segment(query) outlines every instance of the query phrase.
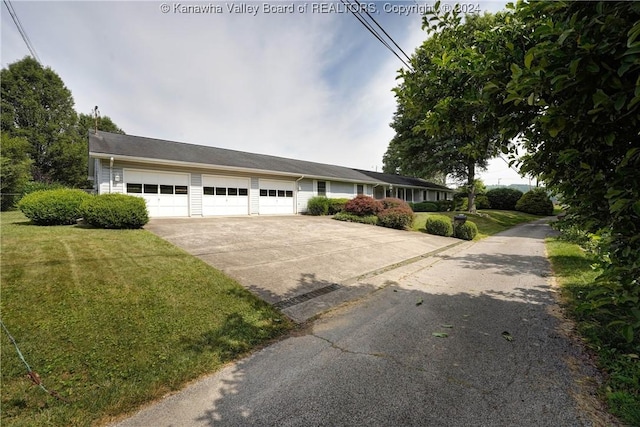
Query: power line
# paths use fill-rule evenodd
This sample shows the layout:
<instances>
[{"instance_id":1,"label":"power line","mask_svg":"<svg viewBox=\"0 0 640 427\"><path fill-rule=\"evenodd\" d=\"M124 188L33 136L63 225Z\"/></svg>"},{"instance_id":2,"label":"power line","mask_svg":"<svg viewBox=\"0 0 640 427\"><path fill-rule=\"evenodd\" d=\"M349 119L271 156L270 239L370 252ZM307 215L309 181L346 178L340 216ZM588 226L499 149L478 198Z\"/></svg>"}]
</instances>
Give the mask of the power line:
<instances>
[{"instance_id":1,"label":"power line","mask_svg":"<svg viewBox=\"0 0 640 427\"><path fill-rule=\"evenodd\" d=\"M411 61L411 59L404 51L395 41L384 29L375 19L375 18L371 16L369 12L366 8L362 8L362 6L359 0L354 0L360 7L360 11L364 10L366 14L373 22L387 37L400 51L408 61Z\"/></svg>"},{"instance_id":2,"label":"power line","mask_svg":"<svg viewBox=\"0 0 640 427\"><path fill-rule=\"evenodd\" d=\"M365 17L360 12L356 12L356 10L362 11L362 5L356 0L358 7L353 7L354 3L351 3L347 0L340 0L360 23L377 39L388 49L410 70L413 68L390 46L388 42L384 40L382 36L373 27L370 23L366 21ZM395 42L376 21L376 25L382 29L382 30L387 36L395 45L399 47ZM408 56L400 49L405 56L410 60ZM367 15L371 16L367 11Z\"/></svg>"},{"instance_id":3,"label":"power line","mask_svg":"<svg viewBox=\"0 0 640 427\"><path fill-rule=\"evenodd\" d=\"M11 0L3 0L4 4L8 11L21 36L32 56L38 63L42 64L42 63L36 51L19 19L17 14L10 1Z\"/></svg>"}]
</instances>

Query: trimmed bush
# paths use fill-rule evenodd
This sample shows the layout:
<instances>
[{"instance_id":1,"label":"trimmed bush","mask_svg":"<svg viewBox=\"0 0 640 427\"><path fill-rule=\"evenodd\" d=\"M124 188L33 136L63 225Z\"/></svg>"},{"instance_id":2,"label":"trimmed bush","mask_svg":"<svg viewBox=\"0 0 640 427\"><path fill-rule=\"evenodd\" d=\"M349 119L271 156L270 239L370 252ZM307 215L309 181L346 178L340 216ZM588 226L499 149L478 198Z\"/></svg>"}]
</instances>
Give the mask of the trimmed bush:
<instances>
[{"instance_id":1,"label":"trimmed bush","mask_svg":"<svg viewBox=\"0 0 640 427\"><path fill-rule=\"evenodd\" d=\"M404 230L412 225L414 218L414 213L408 205L403 207L401 206L393 207L385 209L378 214L378 225L389 228Z\"/></svg>"},{"instance_id":2,"label":"trimmed bush","mask_svg":"<svg viewBox=\"0 0 640 427\"><path fill-rule=\"evenodd\" d=\"M86 222L95 227L110 229L133 229L140 228L146 224L149 220L148 213L144 199L139 197L121 194L105 194L90 197L82 202L80 209Z\"/></svg>"},{"instance_id":3,"label":"trimmed bush","mask_svg":"<svg viewBox=\"0 0 640 427\"><path fill-rule=\"evenodd\" d=\"M35 191L24 196L18 204L18 208L35 224L40 225L65 225L74 224L81 217L80 206L83 201L92 196L81 190L75 189L57 189L51 190Z\"/></svg>"},{"instance_id":4,"label":"trimmed bush","mask_svg":"<svg viewBox=\"0 0 640 427\"><path fill-rule=\"evenodd\" d=\"M457 225L454 229L454 237L465 240L473 240L477 234L478 230L476 224L472 222L467 220L464 224Z\"/></svg>"},{"instance_id":5,"label":"trimmed bush","mask_svg":"<svg viewBox=\"0 0 640 427\"><path fill-rule=\"evenodd\" d=\"M360 216L376 215L378 213L383 210L383 205L380 201L376 200L371 197L363 195L359 195L349 201L345 206L344 211L350 213Z\"/></svg>"},{"instance_id":6,"label":"trimmed bush","mask_svg":"<svg viewBox=\"0 0 640 427\"><path fill-rule=\"evenodd\" d=\"M453 227L452 222L450 218L444 215L431 215L427 217L425 226L427 233L437 235L449 237L453 235Z\"/></svg>"},{"instance_id":7,"label":"trimmed bush","mask_svg":"<svg viewBox=\"0 0 640 427\"><path fill-rule=\"evenodd\" d=\"M378 225L378 217L374 215L360 216L346 212L340 212L333 216L333 219L349 222L354 222L367 224L374 225Z\"/></svg>"},{"instance_id":8,"label":"trimmed bush","mask_svg":"<svg viewBox=\"0 0 640 427\"><path fill-rule=\"evenodd\" d=\"M386 198L381 200L382 205L384 210L385 209L396 208L396 207L407 208L411 209L411 208L410 204L403 200L398 198Z\"/></svg>"},{"instance_id":9,"label":"trimmed bush","mask_svg":"<svg viewBox=\"0 0 640 427\"><path fill-rule=\"evenodd\" d=\"M539 189L535 189L526 193L520 198L516 204L516 210L536 215L553 215L553 203L550 199L545 190Z\"/></svg>"},{"instance_id":10,"label":"trimmed bush","mask_svg":"<svg viewBox=\"0 0 640 427\"><path fill-rule=\"evenodd\" d=\"M524 194L519 190L511 188L497 188L488 191L486 195L488 199L491 209L510 210L516 210L516 205L518 201Z\"/></svg>"},{"instance_id":11,"label":"trimmed bush","mask_svg":"<svg viewBox=\"0 0 640 427\"><path fill-rule=\"evenodd\" d=\"M412 208L414 212L438 212L439 210L438 206L436 203L430 202L420 202L412 205Z\"/></svg>"},{"instance_id":12,"label":"trimmed bush","mask_svg":"<svg viewBox=\"0 0 640 427\"><path fill-rule=\"evenodd\" d=\"M333 215L343 211L346 205L349 201L349 199L345 198L332 198L328 199L328 213L329 215Z\"/></svg>"},{"instance_id":13,"label":"trimmed bush","mask_svg":"<svg viewBox=\"0 0 640 427\"><path fill-rule=\"evenodd\" d=\"M438 208L438 212L444 212L451 211L453 208L453 201L451 200L443 200L435 202L437 204Z\"/></svg>"},{"instance_id":14,"label":"trimmed bush","mask_svg":"<svg viewBox=\"0 0 640 427\"><path fill-rule=\"evenodd\" d=\"M317 215L315 216L323 215L327 215L329 212L329 199L325 197L320 196L316 196L309 199L307 206L307 213L311 215Z\"/></svg>"}]
</instances>

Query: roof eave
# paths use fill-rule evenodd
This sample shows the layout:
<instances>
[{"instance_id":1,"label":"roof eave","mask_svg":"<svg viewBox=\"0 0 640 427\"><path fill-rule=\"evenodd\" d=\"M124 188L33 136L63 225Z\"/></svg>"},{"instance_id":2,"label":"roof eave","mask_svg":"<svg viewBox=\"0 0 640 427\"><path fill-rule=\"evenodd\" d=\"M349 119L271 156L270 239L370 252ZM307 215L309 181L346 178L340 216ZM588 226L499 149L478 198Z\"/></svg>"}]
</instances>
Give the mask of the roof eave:
<instances>
[{"instance_id":1,"label":"roof eave","mask_svg":"<svg viewBox=\"0 0 640 427\"><path fill-rule=\"evenodd\" d=\"M339 180L342 182L347 182L371 184L386 184L385 182L374 180L360 180L345 178L304 174L252 168L248 168L211 164L161 159L142 157L121 155L98 152L89 152L89 157L100 159L108 159L112 158L115 160L169 166L185 167L236 172L253 173L276 176L285 176L299 178L321 179L326 180Z\"/></svg>"}]
</instances>

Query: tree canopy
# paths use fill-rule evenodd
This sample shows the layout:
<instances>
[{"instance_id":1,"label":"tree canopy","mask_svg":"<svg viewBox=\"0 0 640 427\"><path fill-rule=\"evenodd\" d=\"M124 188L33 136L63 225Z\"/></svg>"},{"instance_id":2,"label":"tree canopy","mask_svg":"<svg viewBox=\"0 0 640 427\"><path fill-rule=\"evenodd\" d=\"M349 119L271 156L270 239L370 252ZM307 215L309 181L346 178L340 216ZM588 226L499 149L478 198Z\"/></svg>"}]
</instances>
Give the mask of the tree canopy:
<instances>
[{"instance_id":1,"label":"tree canopy","mask_svg":"<svg viewBox=\"0 0 640 427\"><path fill-rule=\"evenodd\" d=\"M21 165L14 173L19 170L21 177L30 176L36 181L45 182L56 182L75 187L87 186L87 132L95 126L94 118L85 114L76 115L72 94L58 75L49 67L43 67L33 58L27 57L8 66L1 71L1 95L2 99L1 128L3 136L3 152L6 147L16 147L17 139L4 139L5 135L12 138L19 138L22 152L18 153L13 150L8 154L3 153L3 164L18 158ZM118 133L125 133L108 117L101 117L98 123L98 129ZM11 180L12 184L8 187L3 183L3 193L10 193L20 192L21 179ZM27 159L30 169L27 174L21 173ZM3 202L3 209L7 207Z\"/></svg>"},{"instance_id":2,"label":"tree canopy","mask_svg":"<svg viewBox=\"0 0 640 427\"><path fill-rule=\"evenodd\" d=\"M473 185L477 169L486 167L488 160L496 156L500 147L504 143L499 124L499 113L503 108L501 99L484 95L484 88L496 75L487 71L498 67L488 62L487 51L497 49L491 33L495 27L505 24L507 14L489 15L469 15L464 21L455 11L442 13L437 5L434 11L427 13L423 19L423 28L430 37L416 50L411 61L412 70L401 70L398 77L402 81L394 90L397 101L397 109L391 126L396 132L383 159L386 172L409 174L426 177L443 174L466 181L468 188L468 205L470 211L475 211L475 193ZM502 38L503 50L506 43Z\"/></svg>"}]
</instances>

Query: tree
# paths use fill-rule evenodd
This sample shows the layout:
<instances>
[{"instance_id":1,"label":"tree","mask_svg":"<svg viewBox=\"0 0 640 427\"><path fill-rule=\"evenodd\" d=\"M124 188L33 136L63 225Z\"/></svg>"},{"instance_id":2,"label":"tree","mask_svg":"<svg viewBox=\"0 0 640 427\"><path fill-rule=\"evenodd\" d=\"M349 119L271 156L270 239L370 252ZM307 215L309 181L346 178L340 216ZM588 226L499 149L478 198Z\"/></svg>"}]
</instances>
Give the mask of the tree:
<instances>
[{"instance_id":1,"label":"tree","mask_svg":"<svg viewBox=\"0 0 640 427\"><path fill-rule=\"evenodd\" d=\"M53 177L54 159L52 152L62 152L69 143L68 138L78 120L73 107L74 103L71 93L57 74L49 68L44 68L33 58L27 57L22 60L11 64L1 72L1 93L2 97L1 130L9 135L26 139L29 143L28 154L32 161L32 176L39 181L51 181Z\"/></svg>"},{"instance_id":2,"label":"tree","mask_svg":"<svg viewBox=\"0 0 640 427\"><path fill-rule=\"evenodd\" d=\"M23 148L31 163L31 174L36 181L45 182L57 182L74 187L83 187L87 185L87 157L88 131L95 128L95 121L90 115L84 114L77 115L73 108L74 103L71 93L57 74L49 68L44 68L32 58L27 57L22 60L11 64L1 72L2 109L1 120L2 133L28 141L27 146ZM116 133L125 133L108 117L103 117L98 119L98 129Z\"/></svg>"},{"instance_id":3,"label":"tree","mask_svg":"<svg viewBox=\"0 0 640 427\"><path fill-rule=\"evenodd\" d=\"M499 117L503 109L501 98L486 96L482 89L499 73L504 74L504 69L487 62L486 51L500 49L510 60L515 52L506 49L507 37L502 37L502 44L498 44L490 37L476 37L478 33L490 34L493 28L506 21L508 14L489 15L467 15L465 21L454 11L441 14L437 2L434 11L427 13L423 19L423 27L430 36L416 51L411 59L412 71L401 70L399 76L402 81L400 85L394 89L398 106L391 126L396 132L384 157L385 169L421 176L431 176L441 173L466 181L468 189L468 210L475 213L475 199L474 182L477 169L486 167L488 160L496 156L500 148L508 144L501 135Z\"/></svg>"},{"instance_id":4,"label":"tree","mask_svg":"<svg viewBox=\"0 0 640 427\"><path fill-rule=\"evenodd\" d=\"M12 137L2 132L0 147L0 186L1 200L0 207L2 211L6 210L13 207L17 195L21 192L23 187L31 178L30 170L31 166L31 161L27 155L27 151L29 146L29 142L22 138Z\"/></svg>"},{"instance_id":5,"label":"tree","mask_svg":"<svg viewBox=\"0 0 640 427\"><path fill-rule=\"evenodd\" d=\"M634 338L634 329L640 329L640 313L637 309L640 298L640 146L637 139L640 132L640 4L636 2L527 2L517 4L515 15L533 42L522 60L512 62L510 79L494 81L490 89L493 93L506 92L505 104L510 111L502 117L503 134L507 137L521 136L528 154L522 166L522 171L536 175L549 187L562 195L563 202L568 205L568 215L585 230L600 233L606 243L608 262L602 279L608 284L588 302L593 305L627 313L620 320L621 332L630 341Z\"/></svg>"}]
</instances>

